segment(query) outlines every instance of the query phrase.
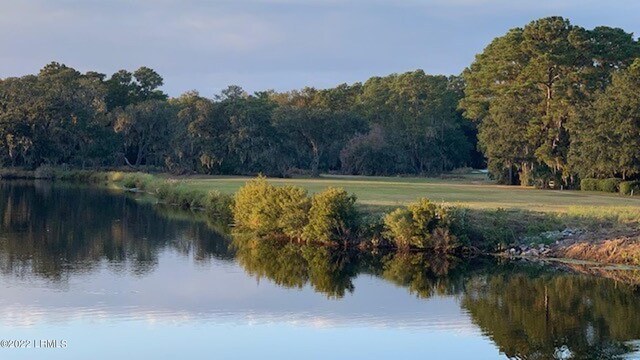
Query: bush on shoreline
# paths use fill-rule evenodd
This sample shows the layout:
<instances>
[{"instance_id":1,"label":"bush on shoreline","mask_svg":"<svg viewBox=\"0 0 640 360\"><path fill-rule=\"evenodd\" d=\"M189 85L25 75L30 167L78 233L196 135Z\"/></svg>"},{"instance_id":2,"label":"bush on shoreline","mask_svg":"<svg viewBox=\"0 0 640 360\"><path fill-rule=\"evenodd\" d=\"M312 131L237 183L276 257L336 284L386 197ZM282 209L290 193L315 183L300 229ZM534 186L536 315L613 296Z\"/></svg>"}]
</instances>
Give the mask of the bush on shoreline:
<instances>
[{"instance_id":1,"label":"bush on shoreline","mask_svg":"<svg viewBox=\"0 0 640 360\"><path fill-rule=\"evenodd\" d=\"M262 237L284 237L294 240L303 240L309 243L317 242L321 243L332 244L353 239L358 232L359 215L355 207L355 196L349 195L342 189L330 188L309 198L306 191L299 187L292 186L276 187L272 185L263 176L250 181L238 190L234 196L233 215L236 227L241 231L248 231Z\"/></svg>"},{"instance_id":2,"label":"bush on shoreline","mask_svg":"<svg viewBox=\"0 0 640 360\"><path fill-rule=\"evenodd\" d=\"M328 188L328 189L313 196L311 202L311 207L308 214L308 223L304 229L303 238L308 242L336 243L349 241L356 237L359 227L360 219L360 215L355 206L356 198L354 195L349 195L344 189L336 188Z\"/></svg>"},{"instance_id":3,"label":"bush on shoreline","mask_svg":"<svg viewBox=\"0 0 640 360\"><path fill-rule=\"evenodd\" d=\"M301 239L302 231L307 222L307 215L309 204L306 191L302 188L290 186L278 188L268 183L266 179L262 176L248 182L235 193L234 200L233 215L237 229L253 232L261 236L268 235L285 236L296 239Z\"/></svg>"},{"instance_id":4,"label":"bush on shoreline","mask_svg":"<svg viewBox=\"0 0 640 360\"><path fill-rule=\"evenodd\" d=\"M446 253L451 251L459 245L457 238L450 232L451 222L450 216L446 208L436 205L425 198L421 198L418 202L410 204L403 208L398 208L385 216L384 221L385 228L384 235L391 240L398 249L407 250L412 248L419 249L426 249L441 253Z\"/></svg>"}]
</instances>

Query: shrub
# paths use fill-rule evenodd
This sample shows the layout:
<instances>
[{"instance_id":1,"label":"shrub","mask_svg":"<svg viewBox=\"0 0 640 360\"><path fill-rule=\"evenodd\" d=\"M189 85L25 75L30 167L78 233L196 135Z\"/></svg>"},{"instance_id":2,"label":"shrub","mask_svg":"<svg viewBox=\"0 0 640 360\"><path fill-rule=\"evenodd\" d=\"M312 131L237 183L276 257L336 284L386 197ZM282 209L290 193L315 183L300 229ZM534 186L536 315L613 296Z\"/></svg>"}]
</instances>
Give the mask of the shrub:
<instances>
[{"instance_id":1,"label":"shrub","mask_svg":"<svg viewBox=\"0 0 640 360\"><path fill-rule=\"evenodd\" d=\"M457 241L455 236L448 231L451 224L449 214L445 208L432 203L427 199L423 198L417 202L409 205L405 208L398 208L386 216L384 220L385 228L385 234L398 248L403 249L415 248L424 249L429 249L439 252L448 252L455 247L457 247Z\"/></svg>"},{"instance_id":2,"label":"shrub","mask_svg":"<svg viewBox=\"0 0 640 360\"><path fill-rule=\"evenodd\" d=\"M390 238L397 248L407 249L413 246L415 241L421 243L420 239L416 235L417 231L416 226L413 222L412 212L407 208L398 208L385 216L384 221L384 235Z\"/></svg>"},{"instance_id":3,"label":"shrub","mask_svg":"<svg viewBox=\"0 0 640 360\"><path fill-rule=\"evenodd\" d=\"M640 195L640 180L638 181L628 181L620 182L619 186L620 192L621 193L627 195L631 195L633 191L634 196L635 195Z\"/></svg>"},{"instance_id":4,"label":"shrub","mask_svg":"<svg viewBox=\"0 0 640 360\"><path fill-rule=\"evenodd\" d=\"M167 180L162 182L158 183L154 191L157 198L162 201L166 201L170 195L172 191L175 184Z\"/></svg>"},{"instance_id":5,"label":"shrub","mask_svg":"<svg viewBox=\"0 0 640 360\"><path fill-rule=\"evenodd\" d=\"M234 219L237 227L241 229L248 230L262 234L267 234L277 231L277 226L279 213L278 209L278 204L274 201L276 188L268 183L264 177L259 177L248 182L238 190L234 197Z\"/></svg>"},{"instance_id":6,"label":"shrub","mask_svg":"<svg viewBox=\"0 0 640 360\"><path fill-rule=\"evenodd\" d=\"M109 172L107 176L108 177L108 181L113 182L119 182L123 180L125 176L125 173L118 171L112 171L114 172Z\"/></svg>"},{"instance_id":7,"label":"shrub","mask_svg":"<svg viewBox=\"0 0 640 360\"><path fill-rule=\"evenodd\" d=\"M203 206L205 210L210 216L220 220L225 223L229 223L232 219L233 196L226 194L221 194L218 190L213 190L208 192L203 201Z\"/></svg>"},{"instance_id":8,"label":"shrub","mask_svg":"<svg viewBox=\"0 0 640 360\"><path fill-rule=\"evenodd\" d=\"M236 226L240 229L254 232L258 235L283 235L293 238L299 238L307 221L307 214L309 206L309 201L304 189L291 186L277 188L267 182L266 178L259 177L246 183L234 196L233 215Z\"/></svg>"},{"instance_id":9,"label":"shrub","mask_svg":"<svg viewBox=\"0 0 640 360\"><path fill-rule=\"evenodd\" d=\"M307 223L310 205L310 201L305 190L299 187L289 186L276 189L276 200L278 203L280 214L278 227L286 235L291 238L301 238L303 230Z\"/></svg>"},{"instance_id":10,"label":"shrub","mask_svg":"<svg viewBox=\"0 0 640 360\"><path fill-rule=\"evenodd\" d=\"M122 186L128 189L132 189L135 188L141 190L146 190L150 184L156 181L153 175L141 173L127 173L122 178Z\"/></svg>"},{"instance_id":11,"label":"shrub","mask_svg":"<svg viewBox=\"0 0 640 360\"><path fill-rule=\"evenodd\" d=\"M609 179L604 179L599 181L598 186L598 190L600 191L614 193L618 191L619 185L621 181L620 179L614 178L607 178Z\"/></svg>"},{"instance_id":12,"label":"shrub","mask_svg":"<svg viewBox=\"0 0 640 360\"><path fill-rule=\"evenodd\" d=\"M341 240L345 241L351 239L357 234L360 217L358 212L355 207L356 197L347 193L344 189L334 188L329 188L326 190L316 194L312 197L310 211L309 209L308 223L304 229L303 237L307 242L316 241L326 243L337 242Z\"/></svg>"},{"instance_id":13,"label":"shrub","mask_svg":"<svg viewBox=\"0 0 640 360\"><path fill-rule=\"evenodd\" d=\"M183 184L178 183L174 185L164 182L166 183L160 185L156 192L162 193L164 198L163 200L167 203L183 208L204 208L205 194L204 192L189 188Z\"/></svg>"},{"instance_id":14,"label":"shrub","mask_svg":"<svg viewBox=\"0 0 640 360\"><path fill-rule=\"evenodd\" d=\"M581 180L580 187L582 191L599 191L598 183L598 179L587 178Z\"/></svg>"},{"instance_id":15,"label":"shrub","mask_svg":"<svg viewBox=\"0 0 640 360\"><path fill-rule=\"evenodd\" d=\"M34 178L37 179L53 179L55 176L54 170L51 166L47 165L42 165L35 169L34 174Z\"/></svg>"},{"instance_id":16,"label":"shrub","mask_svg":"<svg viewBox=\"0 0 640 360\"><path fill-rule=\"evenodd\" d=\"M128 174L124 176L122 182L123 187L129 189L136 188L136 179L135 174Z\"/></svg>"},{"instance_id":17,"label":"shrub","mask_svg":"<svg viewBox=\"0 0 640 360\"><path fill-rule=\"evenodd\" d=\"M586 191L597 191L616 193L618 190L622 179L613 178L603 179L592 179L588 178L581 180L581 190Z\"/></svg>"}]
</instances>

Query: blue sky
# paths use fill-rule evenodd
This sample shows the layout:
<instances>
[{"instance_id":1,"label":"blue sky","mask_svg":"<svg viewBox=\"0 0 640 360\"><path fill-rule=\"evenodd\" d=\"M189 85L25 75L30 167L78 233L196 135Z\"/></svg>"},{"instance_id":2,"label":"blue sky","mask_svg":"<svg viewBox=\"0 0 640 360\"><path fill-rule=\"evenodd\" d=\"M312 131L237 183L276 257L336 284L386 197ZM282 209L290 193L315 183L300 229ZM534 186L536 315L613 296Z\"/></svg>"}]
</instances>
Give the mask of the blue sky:
<instances>
[{"instance_id":1,"label":"blue sky","mask_svg":"<svg viewBox=\"0 0 640 360\"><path fill-rule=\"evenodd\" d=\"M286 90L308 86L329 87L346 82L364 81L371 76L421 69L434 74L459 74L491 40L512 28L544 16L559 15L567 17L575 24L590 28L600 25L619 27L640 35L640 2L633 0L592 1L588 0L280 0L55 0L0 0L0 77L14 76L37 72L46 63L55 60L84 71L94 70L109 74L121 68L134 69L143 65L156 69L165 79L164 90L173 96L194 88L206 96L211 96L230 84L237 84L252 92L265 89Z\"/></svg>"}]
</instances>

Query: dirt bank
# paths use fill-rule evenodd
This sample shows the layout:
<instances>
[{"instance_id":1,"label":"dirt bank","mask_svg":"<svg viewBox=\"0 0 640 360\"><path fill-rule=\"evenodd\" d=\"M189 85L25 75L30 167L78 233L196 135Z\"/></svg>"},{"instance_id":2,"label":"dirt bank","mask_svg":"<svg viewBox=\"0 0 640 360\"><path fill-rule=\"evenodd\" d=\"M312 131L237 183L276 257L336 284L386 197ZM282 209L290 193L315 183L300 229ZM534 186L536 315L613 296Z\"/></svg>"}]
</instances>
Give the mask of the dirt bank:
<instances>
[{"instance_id":1,"label":"dirt bank","mask_svg":"<svg viewBox=\"0 0 640 360\"><path fill-rule=\"evenodd\" d=\"M617 233L610 233L602 237L596 237L597 234L585 234L572 238L565 239L552 245L549 255L553 257L586 260L609 264L640 265L640 230L621 232Z\"/></svg>"}]
</instances>

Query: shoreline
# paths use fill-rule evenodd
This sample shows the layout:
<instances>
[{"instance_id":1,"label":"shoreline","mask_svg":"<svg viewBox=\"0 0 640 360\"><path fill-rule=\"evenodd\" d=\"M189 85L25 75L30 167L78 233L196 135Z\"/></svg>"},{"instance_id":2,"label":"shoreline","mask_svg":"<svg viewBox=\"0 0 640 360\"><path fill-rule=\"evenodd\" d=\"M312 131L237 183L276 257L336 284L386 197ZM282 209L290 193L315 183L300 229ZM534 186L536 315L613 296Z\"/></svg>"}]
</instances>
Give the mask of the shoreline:
<instances>
[{"instance_id":1,"label":"shoreline","mask_svg":"<svg viewBox=\"0 0 640 360\"><path fill-rule=\"evenodd\" d=\"M464 212L470 212L470 219L480 223L479 230L489 230L488 234L478 234L477 228L468 227L469 237L476 236L476 241L485 247L468 246L456 254L466 256L471 248L473 254L494 255L506 257L518 257L541 260L562 259L567 262L576 261L593 262L593 266L640 266L640 228L637 224L619 229L607 229L600 224L595 224L595 229L571 229L562 223L537 224L539 219L534 218L526 219L527 215L538 214L513 212L497 223L486 222L484 216L498 214L500 210L480 212L472 209L458 208ZM226 213L224 205L214 204L210 210L203 202L205 197L216 189L207 192L189 188L186 177L176 180L161 174L138 173L114 171L74 170L60 170L56 169L46 174L37 174L36 171L16 170L8 176L6 170L0 174L0 180L16 179L62 181L93 186L115 186L124 191L147 194L159 202L171 206L205 212L210 217L232 218L233 214ZM514 234L511 242L499 245L502 249L490 248L488 237L495 233L517 227L516 221L508 220L517 220L522 222L527 230L526 236ZM348 247L366 251L377 249L389 249L389 247L377 245L371 240L361 240ZM368 216L379 213L379 209L372 210L366 205L359 204L360 209ZM232 195L217 192L216 199L221 199L225 204ZM533 225L541 225L539 231L528 229ZM555 235L568 232L570 234L558 239ZM556 230L544 229L556 226ZM551 218L560 214L551 213ZM152 186L156 191L148 191ZM514 253L513 249L521 248Z\"/></svg>"}]
</instances>

